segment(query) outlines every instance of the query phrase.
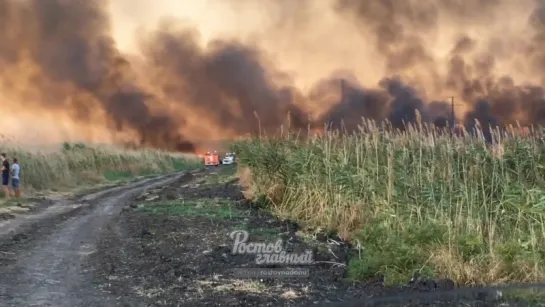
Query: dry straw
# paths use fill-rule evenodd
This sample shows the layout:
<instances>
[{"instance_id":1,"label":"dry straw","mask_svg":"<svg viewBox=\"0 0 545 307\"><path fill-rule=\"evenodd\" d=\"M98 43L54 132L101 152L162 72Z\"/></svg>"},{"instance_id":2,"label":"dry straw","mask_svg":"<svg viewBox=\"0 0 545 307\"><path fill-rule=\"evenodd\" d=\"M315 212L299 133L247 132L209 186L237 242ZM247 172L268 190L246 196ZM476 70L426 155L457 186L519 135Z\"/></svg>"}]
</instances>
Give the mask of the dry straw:
<instances>
[{"instance_id":1,"label":"dry straw","mask_svg":"<svg viewBox=\"0 0 545 307\"><path fill-rule=\"evenodd\" d=\"M485 142L483 130L477 138L459 137L446 130L439 131L420 123L401 132L381 128L370 121L365 121L360 127L361 131L353 134L333 132L301 138L301 134L277 137L238 141L234 146L247 173L245 186L252 188L251 195L257 200L267 202L279 215L302 221L307 227L329 229L364 248L364 256L351 264L351 274L364 278L380 272L386 275L389 282L406 281L415 269L453 277L462 284L486 283L490 284L511 281L541 281L545 276L545 190L544 174L545 146L539 138L521 136L517 127L510 127L507 132L493 131L492 135L499 143L491 147Z\"/></svg>"}]
</instances>

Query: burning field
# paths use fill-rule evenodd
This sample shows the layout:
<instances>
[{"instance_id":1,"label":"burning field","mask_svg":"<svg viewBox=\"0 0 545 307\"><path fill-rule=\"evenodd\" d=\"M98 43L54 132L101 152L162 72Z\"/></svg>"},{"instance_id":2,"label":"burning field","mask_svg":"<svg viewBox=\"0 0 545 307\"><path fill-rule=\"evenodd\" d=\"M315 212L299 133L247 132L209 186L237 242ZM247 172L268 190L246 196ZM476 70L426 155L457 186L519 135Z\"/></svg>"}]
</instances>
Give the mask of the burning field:
<instances>
[{"instance_id":1,"label":"burning field","mask_svg":"<svg viewBox=\"0 0 545 307\"><path fill-rule=\"evenodd\" d=\"M197 4L189 1L163 1L152 6L148 1L64 0L0 0L0 96L3 118L0 124L4 133L28 142L70 140L121 143L181 151L196 152L202 140L229 139L240 136L289 129L320 129L325 125L355 129L363 117L379 121L388 120L395 126L416 121L415 110L419 111L424 121L439 122L450 115L450 97L454 97L457 119L469 125L477 118L481 123L539 125L545 117L542 70L544 65L544 8L540 1L476 0L407 1L377 0L363 2L351 0L303 1L203 1Z\"/></svg>"},{"instance_id":2,"label":"burning field","mask_svg":"<svg viewBox=\"0 0 545 307\"><path fill-rule=\"evenodd\" d=\"M66 142L62 149L48 154L6 148L9 159L21 158L25 195L64 191L101 184L117 184L121 186L75 199L87 200L63 224L48 216L28 232L36 237L10 247L0 266L6 285L0 297L27 306L34 302L60 302L67 305L129 301L170 306L181 302L208 305L227 300L231 306L293 305L353 299L415 291L404 286L416 272L423 276L424 292L441 290L438 280L447 280L449 294L456 283L463 286L541 282L545 277L544 145L531 127L545 124L545 6L542 0L375 0L363 1L351 0L162 0L154 4L147 0L0 0L0 141L11 138L33 144ZM264 280L249 282L232 279L226 270L247 261L246 257L228 256L225 233L235 228L248 229L261 241L280 236L300 247L312 248L321 262L307 283ZM478 122L485 138L490 139L489 125L521 127L492 147L475 138L453 138L434 129L407 129L405 133L393 133L376 123L387 121L394 127L445 127L454 112L459 128L472 128ZM185 174L133 180L135 176L149 176L202 167L203 161L193 157L206 151L236 151L236 167L222 166ZM126 149L100 149L83 143L105 143ZM494 292L492 306L503 300ZM294 131L313 138L292 137ZM55 200L53 208L66 208ZM282 132L283 138L267 137Z\"/></svg>"}]
</instances>

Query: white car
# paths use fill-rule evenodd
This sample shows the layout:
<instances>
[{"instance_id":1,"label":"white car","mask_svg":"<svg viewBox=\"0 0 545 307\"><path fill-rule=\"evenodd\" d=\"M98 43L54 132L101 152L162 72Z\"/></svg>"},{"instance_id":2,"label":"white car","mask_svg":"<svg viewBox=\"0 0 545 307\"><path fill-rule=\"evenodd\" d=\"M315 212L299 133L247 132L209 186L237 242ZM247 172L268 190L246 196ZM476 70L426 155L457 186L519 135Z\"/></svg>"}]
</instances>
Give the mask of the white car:
<instances>
[{"instance_id":1,"label":"white car","mask_svg":"<svg viewBox=\"0 0 545 307\"><path fill-rule=\"evenodd\" d=\"M222 159L222 164L227 165L236 163L235 162L235 158L233 154L229 153Z\"/></svg>"}]
</instances>

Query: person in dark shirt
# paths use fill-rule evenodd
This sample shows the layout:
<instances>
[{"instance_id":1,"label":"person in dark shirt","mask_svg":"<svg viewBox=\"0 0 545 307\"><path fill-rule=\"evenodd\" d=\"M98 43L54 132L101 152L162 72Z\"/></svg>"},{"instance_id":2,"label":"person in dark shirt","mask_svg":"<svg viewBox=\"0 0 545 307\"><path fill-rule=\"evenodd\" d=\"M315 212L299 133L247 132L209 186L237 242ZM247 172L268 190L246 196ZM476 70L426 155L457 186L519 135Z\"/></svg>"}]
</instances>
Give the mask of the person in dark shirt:
<instances>
[{"instance_id":1,"label":"person in dark shirt","mask_svg":"<svg viewBox=\"0 0 545 307\"><path fill-rule=\"evenodd\" d=\"M9 187L10 169L9 161L7 160L5 152L0 155L2 162L2 169L1 167L2 173L2 188L5 196L7 199L10 195Z\"/></svg>"}]
</instances>

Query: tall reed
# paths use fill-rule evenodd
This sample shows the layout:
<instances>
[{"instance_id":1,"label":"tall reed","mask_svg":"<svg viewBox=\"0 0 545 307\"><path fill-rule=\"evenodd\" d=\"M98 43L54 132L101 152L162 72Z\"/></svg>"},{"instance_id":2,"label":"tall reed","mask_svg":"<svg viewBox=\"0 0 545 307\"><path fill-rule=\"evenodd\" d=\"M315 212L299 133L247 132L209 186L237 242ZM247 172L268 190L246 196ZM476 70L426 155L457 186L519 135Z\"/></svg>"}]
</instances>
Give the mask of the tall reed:
<instances>
[{"instance_id":1,"label":"tall reed","mask_svg":"<svg viewBox=\"0 0 545 307\"><path fill-rule=\"evenodd\" d=\"M535 138L523 138L513 134L498 136L499 144L487 145L482 138L459 138L427 128L413 126L402 132L387 132L368 122L358 134L327 132L322 136L312 136L304 139L290 135L279 137L236 141L234 146L245 174L244 182L246 193L265 201L281 216L297 219L310 228L321 228L336 232L359 247L361 255L349 264L352 277L364 279L378 273L384 274L388 283L406 281L414 271L418 270L425 274L448 276L463 284L491 284L512 281L541 281L545 276L545 187L544 183L545 143Z\"/></svg>"}]
</instances>

